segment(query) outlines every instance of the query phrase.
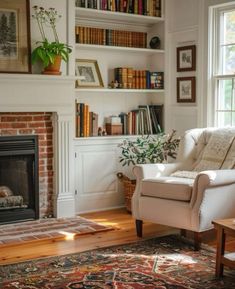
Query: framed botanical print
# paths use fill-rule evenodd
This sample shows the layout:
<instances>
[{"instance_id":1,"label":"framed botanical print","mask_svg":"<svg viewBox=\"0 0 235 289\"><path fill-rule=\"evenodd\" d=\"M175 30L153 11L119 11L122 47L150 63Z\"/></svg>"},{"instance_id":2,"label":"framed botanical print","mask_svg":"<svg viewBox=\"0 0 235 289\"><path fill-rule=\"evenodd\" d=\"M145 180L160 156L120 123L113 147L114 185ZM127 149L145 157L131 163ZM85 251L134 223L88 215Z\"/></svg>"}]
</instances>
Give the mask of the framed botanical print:
<instances>
[{"instance_id":1,"label":"framed botanical print","mask_svg":"<svg viewBox=\"0 0 235 289\"><path fill-rule=\"evenodd\" d=\"M196 81L195 77L178 77L177 80L177 102L188 103L190 103L195 102L196 98L196 87L195 83Z\"/></svg>"},{"instance_id":2,"label":"framed botanical print","mask_svg":"<svg viewBox=\"0 0 235 289\"><path fill-rule=\"evenodd\" d=\"M31 73L31 53L30 40L29 9L29 0L1 0L0 3L0 72L5 73Z\"/></svg>"},{"instance_id":3,"label":"framed botanical print","mask_svg":"<svg viewBox=\"0 0 235 289\"><path fill-rule=\"evenodd\" d=\"M190 71L195 71L196 69L196 47L195 45L191 45L191 46L178 47L177 50L177 72Z\"/></svg>"},{"instance_id":4,"label":"framed botanical print","mask_svg":"<svg viewBox=\"0 0 235 289\"><path fill-rule=\"evenodd\" d=\"M79 78L77 81L77 87L95 88L100 87L104 87L103 82L99 68L98 64L96 60L78 59L77 59L75 64L76 74Z\"/></svg>"}]
</instances>

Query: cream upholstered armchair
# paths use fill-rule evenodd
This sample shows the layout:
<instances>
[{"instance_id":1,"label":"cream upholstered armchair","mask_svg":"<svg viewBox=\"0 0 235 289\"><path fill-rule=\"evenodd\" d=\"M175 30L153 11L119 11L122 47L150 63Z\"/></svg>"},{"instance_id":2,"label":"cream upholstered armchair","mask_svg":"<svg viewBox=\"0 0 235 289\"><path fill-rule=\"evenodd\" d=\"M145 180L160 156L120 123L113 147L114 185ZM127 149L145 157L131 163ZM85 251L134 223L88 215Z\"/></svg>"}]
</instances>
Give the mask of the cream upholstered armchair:
<instances>
[{"instance_id":1,"label":"cream upholstered armchair","mask_svg":"<svg viewBox=\"0 0 235 289\"><path fill-rule=\"evenodd\" d=\"M142 225L144 220L195 232L195 249L198 249L200 245L200 232L208 230L213 227L211 221L215 219L235 217L235 127L222 129L214 128L194 129L187 131L181 139L176 162L167 164L151 164L137 165L132 169L137 179L136 188L132 200L132 213L136 221L137 236L142 237Z\"/></svg>"}]
</instances>

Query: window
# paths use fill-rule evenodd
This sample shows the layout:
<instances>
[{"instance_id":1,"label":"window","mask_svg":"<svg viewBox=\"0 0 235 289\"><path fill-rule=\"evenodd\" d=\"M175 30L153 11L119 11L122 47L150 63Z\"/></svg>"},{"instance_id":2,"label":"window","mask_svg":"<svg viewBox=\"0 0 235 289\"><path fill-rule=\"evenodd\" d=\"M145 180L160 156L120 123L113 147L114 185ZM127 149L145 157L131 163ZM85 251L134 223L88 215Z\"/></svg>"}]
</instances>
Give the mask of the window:
<instances>
[{"instance_id":1,"label":"window","mask_svg":"<svg viewBox=\"0 0 235 289\"><path fill-rule=\"evenodd\" d=\"M224 5L211 8L211 25L210 34L211 36L209 46L210 50L211 68L210 66L211 76L211 105L213 108L213 119L212 121L215 126L235 126L235 1L232 5Z\"/></svg>"}]
</instances>

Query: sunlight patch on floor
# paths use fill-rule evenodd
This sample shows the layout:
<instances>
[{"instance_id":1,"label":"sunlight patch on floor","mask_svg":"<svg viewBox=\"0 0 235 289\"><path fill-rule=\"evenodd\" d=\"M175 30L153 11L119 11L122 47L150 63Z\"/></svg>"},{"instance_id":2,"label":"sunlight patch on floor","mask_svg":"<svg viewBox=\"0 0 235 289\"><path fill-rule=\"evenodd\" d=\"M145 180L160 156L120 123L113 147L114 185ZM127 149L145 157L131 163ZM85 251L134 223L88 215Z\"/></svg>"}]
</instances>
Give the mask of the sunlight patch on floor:
<instances>
[{"instance_id":1,"label":"sunlight patch on floor","mask_svg":"<svg viewBox=\"0 0 235 289\"><path fill-rule=\"evenodd\" d=\"M72 233L64 231L59 231L59 233L65 236L65 240L69 241L70 240L74 240L76 234L74 233Z\"/></svg>"}]
</instances>

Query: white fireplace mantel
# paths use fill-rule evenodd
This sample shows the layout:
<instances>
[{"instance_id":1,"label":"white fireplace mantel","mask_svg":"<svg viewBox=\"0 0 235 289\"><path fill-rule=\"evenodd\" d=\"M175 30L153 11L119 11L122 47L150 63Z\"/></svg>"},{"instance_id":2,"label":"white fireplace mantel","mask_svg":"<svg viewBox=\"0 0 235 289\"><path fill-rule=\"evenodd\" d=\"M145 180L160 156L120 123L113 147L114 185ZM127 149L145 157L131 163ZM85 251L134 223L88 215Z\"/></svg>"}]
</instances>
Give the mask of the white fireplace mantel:
<instances>
[{"instance_id":1,"label":"white fireplace mantel","mask_svg":"<svg viewBox=\"0 0 235 289\"><path fill-rule=\"evenodd\" d=\"M0 74L0 112L54 112L54 136L55 184L55 201L54 212L57 217L70 217L75 215L74 188L73 173L72 143L74 127L74 89L75 77L65 76L33 75L29 74Z\"/></svg>"}]
</instances>

